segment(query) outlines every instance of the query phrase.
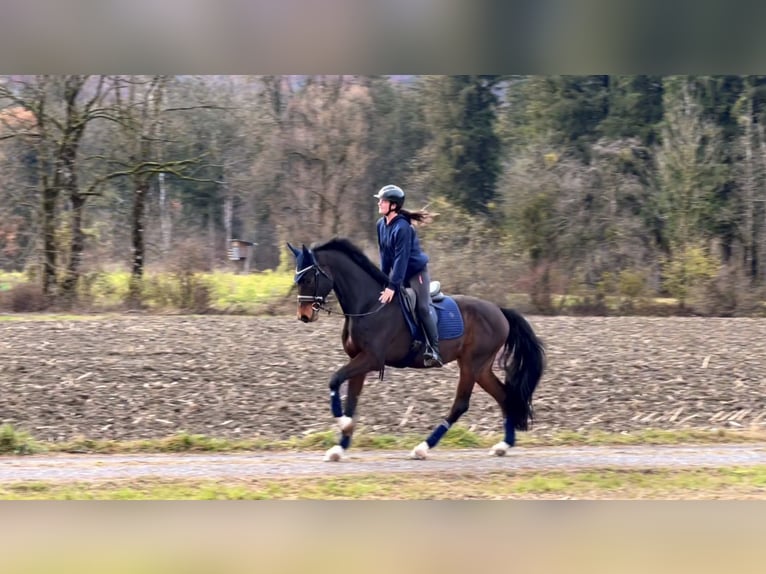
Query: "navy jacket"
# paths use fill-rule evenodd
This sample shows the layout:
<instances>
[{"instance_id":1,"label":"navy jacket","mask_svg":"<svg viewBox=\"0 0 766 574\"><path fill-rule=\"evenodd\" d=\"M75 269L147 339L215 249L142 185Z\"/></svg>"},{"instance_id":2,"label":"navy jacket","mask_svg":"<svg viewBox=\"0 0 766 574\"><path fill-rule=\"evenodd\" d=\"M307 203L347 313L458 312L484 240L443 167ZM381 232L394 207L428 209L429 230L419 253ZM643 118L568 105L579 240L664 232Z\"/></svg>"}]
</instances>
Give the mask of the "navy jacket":
<instances>
[{"instance_id":1,"label":"navy jacket","mask_svg":"<svg viewBox=\"0 0 766 574\"><path fill-rule=\"evenodd\" d=\"M388 225L384 216L377 221L377 229L381 269L389 278L389 282L387 286L395 291L401 289L404 281L425 268L429 260L428 256L421 250L417 234L408 219L399 213Z\"/></svg>"}]
</instances>

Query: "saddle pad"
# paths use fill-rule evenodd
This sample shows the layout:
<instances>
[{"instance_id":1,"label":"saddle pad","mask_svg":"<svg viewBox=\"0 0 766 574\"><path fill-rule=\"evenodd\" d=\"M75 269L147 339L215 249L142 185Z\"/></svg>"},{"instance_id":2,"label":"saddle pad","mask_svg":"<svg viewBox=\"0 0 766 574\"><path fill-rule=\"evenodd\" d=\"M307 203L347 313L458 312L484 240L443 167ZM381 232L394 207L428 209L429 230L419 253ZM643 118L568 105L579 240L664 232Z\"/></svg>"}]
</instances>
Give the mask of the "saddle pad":
<instances>
[{"instance_id":1,"label":"saddle pad","mask_svg":"<svg viewBox=\"0 0 766 574\"><path fill-rule=\"evenodd\" d=\"M463 319L456 302L451 297L445 296L441 301L432 303L433 308L435 309L436 313L438 331L440 340L444 340L457 338L463 335L464 327Z\"/></svg>"}]
</instances>

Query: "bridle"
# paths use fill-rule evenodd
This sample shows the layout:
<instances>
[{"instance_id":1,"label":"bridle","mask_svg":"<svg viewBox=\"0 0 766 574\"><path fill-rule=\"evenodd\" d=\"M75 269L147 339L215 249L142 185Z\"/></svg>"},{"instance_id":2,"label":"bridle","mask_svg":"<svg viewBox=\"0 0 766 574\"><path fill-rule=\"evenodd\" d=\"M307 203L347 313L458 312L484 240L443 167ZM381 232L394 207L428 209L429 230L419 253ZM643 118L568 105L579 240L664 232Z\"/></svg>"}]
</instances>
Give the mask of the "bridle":
<instances>
[{"instance_id":1,"label":"bridle","mask_svg":"<svg viewBox=\"0 0 766 574\"><path fill-rule=\"evenodd\" d=\"M326 296L319 295L318 288L319 276L322 275L332 283L331 277L315 262L305 268L296 272L295 281L297 284L307 272L314 270L314 295L298 295L298 304L312 303L312 310L316 311L323 310L329 314L330 310L325 307L327 300Z\"/></svg>"},{"instance_id":2,"label":"bridle","mask_svg":"<svg viewBox=\"0 0 766 574\"><path fill-rule=\"evenodd\" d=\"M316 262L296 272L295 281L297 284L305 274L313 270L314 274L314 295L298 295L297 298L299 304L311 303L312 311L324 311L330 315L333 311L326 306L327 302L327 296L319 295L318 286L318 279L321 274L332 283L332 279L329 274L322 269ZM361 317L371 315L377 313L385 307L385 303L381 303L378 307L372 311L364 313L353 314L347 313L341 313L346 317Z\"/></svg>"}]
</instances>

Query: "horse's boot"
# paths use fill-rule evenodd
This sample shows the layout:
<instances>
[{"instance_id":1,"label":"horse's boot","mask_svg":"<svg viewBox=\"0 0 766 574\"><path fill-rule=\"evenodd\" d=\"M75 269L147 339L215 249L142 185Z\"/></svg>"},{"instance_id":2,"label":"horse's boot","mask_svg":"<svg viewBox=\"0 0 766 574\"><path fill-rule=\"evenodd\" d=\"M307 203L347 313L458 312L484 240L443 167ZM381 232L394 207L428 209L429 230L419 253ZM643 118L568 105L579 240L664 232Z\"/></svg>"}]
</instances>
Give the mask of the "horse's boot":
<instances>
[{"instance_id":1,"label":"horse's boot","mask_svg":"<svg viewBox=\"0 0 766 574\"><path fill-rule=\"evenodd\" d=\"M443 361L440 354L439 349L438 332L435 324L432 318L430 317L425 322L424 320L423 325L427 341L427 346L424 352L424 367L439 367L443 366Z\"/></svg>"}]
</instances>

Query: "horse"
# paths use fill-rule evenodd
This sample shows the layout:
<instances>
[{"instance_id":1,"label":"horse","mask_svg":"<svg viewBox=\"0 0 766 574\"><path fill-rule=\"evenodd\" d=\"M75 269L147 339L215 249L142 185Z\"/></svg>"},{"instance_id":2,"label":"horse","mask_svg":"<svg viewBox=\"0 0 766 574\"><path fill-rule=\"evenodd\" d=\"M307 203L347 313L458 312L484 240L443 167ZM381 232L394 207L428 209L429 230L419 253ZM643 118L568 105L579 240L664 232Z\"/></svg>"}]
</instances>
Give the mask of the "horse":
<instances>
[{"instance_id":1,"label":"horse","mask_svg":"<svg viewBox=\"0 0 766 574\"><path fill-rule=\"evenodd\" d=\"M422 330L412 329L415 319L408 316L406 306L394 303L382 304L378 297L389 279L359 248L346 238L336 237L323 243L303 244L300 249L286 243L296 259L294 282L299 288L297 318L306 323L315 322L322 310L329 312L328 297L333 291L345 317L342 330L342 345L350 360L330 376L330 410L340 430L339 442L325 452L324 461L341 461L350 445L353 433L358 399L368 373L378 371L382 377L385 366L397 368L425 368L423 360ZM456 294L445 299L453 304L451 319L456 319L462 328L439 341L444 365L456 360L459 367L459 379L453 403L445 418L435 427L429 436L411 451L410 458L424 460L445 434L467 410L475 382L495 399L503 414L504 439L490 449L490 455L504 456L515 443L516 430L527 431L534 418L532 397L545 368L545 347L525 318L516 311L473 296ZM504 369L505 381L501 382L492 370L495 361ZM340 386L348 380L345 406L341 401ZM406 295L398 291L394 300L405 304Z\"/></svg>"}]
</instances>

